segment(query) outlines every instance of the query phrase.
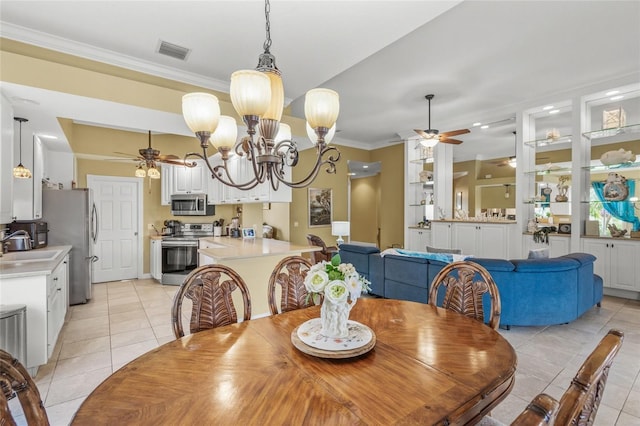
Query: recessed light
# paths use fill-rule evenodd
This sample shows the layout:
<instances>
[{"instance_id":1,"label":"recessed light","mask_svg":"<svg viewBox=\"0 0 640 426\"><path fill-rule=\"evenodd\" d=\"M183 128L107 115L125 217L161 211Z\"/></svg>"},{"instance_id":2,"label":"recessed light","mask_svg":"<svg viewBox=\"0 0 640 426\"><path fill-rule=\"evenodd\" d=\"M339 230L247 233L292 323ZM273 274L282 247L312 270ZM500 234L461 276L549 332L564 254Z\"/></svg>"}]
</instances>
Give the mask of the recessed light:
<instances>
[{"instance_id":1,"label":"recessed light","mask_svg":"<svg viewBox=\"0 0 640 426\"><path fill-rule=\"evenodd\" d=\"M353 172L351 172L346 174L349 176L354 176L357 174Z\"/></svg>"},{"instance_id":2,"label":"recessed light","mask_svg":"<svg viewBox=\"0 0 640 426\"><path fill-rule=\"evenodd\" d=\"M613 101L619 100L625 97L623 96L625 95L617 95L619 96L614 96L609 99Z\"/></svg>"},{"instance_id":3,"label":"recessed light","mask_svg":"<svg viewBox=\"0 0 640 426\"><path fill-rule=\"evenodd\" d=\"M543 107L543 111L546 111L554 108L554 106L552 105L548 105Z\"/></svg>"},{"instance_id":4,"label":"recessed light","mask_svg":"<svg viewBox=\"0 0 640 426\"><path fill-rule=\"evenodd\" d=\"M38 135L40 138L56 140L58 139L58 137L53 135L43 134Z\"/></svg>"},{"instance_id":5,"label":"recessed light","mask_svg":"<svg viewBox=\"0 0 640 426\"><path fill-rule=\"evenodd\" d=\"M370 167L367 165L363 165L363 169L367 169Z\"/></svg>"},{"instance_id":6,"label":"recessed light","mask_svg":"<svg viewBox=\"0 0 640 426\"><path fill-rule=\"evenodd\" d=\"M560 112L560 110L559 109L555 109L550 111L549 110L549 114L556 114Z\"/></svg>"},{"instance_id":7,"label":"recessed light","mask_svg":"<svg viewBox=\"0 0 640 426\"><path fill-rule=\"evenodd\" d=\"M619 93L619 90L613 90L608 92L607 91L606 96L610 96L615 95Z\"/></svg>"},{"instance_id":8,"label":"recessed light","mask_svg":"<svg viewBox=\"0 0 640 426\"><path fill-rule=\"evenodd\" d=\"M474 125L472 126L476 127L481 125L483 123L479 122L476 122L472 124Z\"/></svg>"},{"instance_id":9,"label":"recessed light","mask_svg":"<svg viewBox=\"0 0 640 426\"><path fill-rule=\"evenodd\" d=\"M485 129L489 128L489 125L483 125L482 124L481 129Z\"/></svg>"}]
</instances>

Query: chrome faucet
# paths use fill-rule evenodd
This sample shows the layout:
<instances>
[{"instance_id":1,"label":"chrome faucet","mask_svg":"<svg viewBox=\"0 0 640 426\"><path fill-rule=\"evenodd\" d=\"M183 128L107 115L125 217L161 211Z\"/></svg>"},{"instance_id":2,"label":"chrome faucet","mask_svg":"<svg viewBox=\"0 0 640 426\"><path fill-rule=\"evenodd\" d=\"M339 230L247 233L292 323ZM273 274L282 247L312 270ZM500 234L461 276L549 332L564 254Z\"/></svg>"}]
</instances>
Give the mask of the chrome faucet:
<instances>
[{"instance_id":1,"label":"chrome faucet","mask_svg":"<svg viewBox=\"0 0 640 426\"><path fill-rule=\"evenodd\" d=\"M3 257L2 256L8 248L9 243L7 241L11 238L15 236L22 235L30 237L30 234L26 231L22 230L18 230L4 238L0 240L0 257Z\"/></svg>"}]
</instances>

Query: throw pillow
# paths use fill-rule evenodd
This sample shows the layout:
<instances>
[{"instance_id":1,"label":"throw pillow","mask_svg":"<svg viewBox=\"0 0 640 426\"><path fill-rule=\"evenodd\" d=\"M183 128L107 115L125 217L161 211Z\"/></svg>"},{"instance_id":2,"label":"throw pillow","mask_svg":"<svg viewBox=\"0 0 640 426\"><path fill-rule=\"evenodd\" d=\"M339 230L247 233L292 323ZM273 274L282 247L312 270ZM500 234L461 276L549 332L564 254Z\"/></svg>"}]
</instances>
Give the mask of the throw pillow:
<instances>
[{"instance_id":1,"label":"throw pillow","mask_svg":"<svg viewBox=\"0 0 640 426\"><path fill-rule=\"evenodd\" d=\"M549 249L547 248L542 248L538 249L533 249L529 251L528 259L538 259L549 258Z\"/></svg>"},{"instance_id":2,"label":"throw pillow","mask_svg":"<svg viewBox=\"0 0 640 426\"><path fill-rule=\"evenodd\" d=\"M457 254L461 254L461 249L457 249L437 248L429 246L426 246L426 249L427 253L440 253Z\"/></svg>"}]
</instances>

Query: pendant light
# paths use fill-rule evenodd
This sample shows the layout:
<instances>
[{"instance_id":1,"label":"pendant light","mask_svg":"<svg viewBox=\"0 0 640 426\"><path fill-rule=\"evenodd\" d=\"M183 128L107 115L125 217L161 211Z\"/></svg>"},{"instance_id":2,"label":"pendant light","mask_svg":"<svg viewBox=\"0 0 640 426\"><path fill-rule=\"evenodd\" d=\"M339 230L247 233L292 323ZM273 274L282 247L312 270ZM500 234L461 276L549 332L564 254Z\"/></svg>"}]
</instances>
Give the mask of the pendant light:
<instances>
[{"instance_id":1,"label":"pendant light","mask_svg":"<svg viewBox=\"0 0 640 426\"><path fill-rule=\"evenodd\" d=\"M20 122L19 126L20 130L19 134L20 150L19 164L13 169L13 174L14 178L27 179L32 177L31 171L27 168L23 166L22 161L22 123L28 121L28 119L19 117L14 117L14 120Z\"/></svg>"}]
</instances>

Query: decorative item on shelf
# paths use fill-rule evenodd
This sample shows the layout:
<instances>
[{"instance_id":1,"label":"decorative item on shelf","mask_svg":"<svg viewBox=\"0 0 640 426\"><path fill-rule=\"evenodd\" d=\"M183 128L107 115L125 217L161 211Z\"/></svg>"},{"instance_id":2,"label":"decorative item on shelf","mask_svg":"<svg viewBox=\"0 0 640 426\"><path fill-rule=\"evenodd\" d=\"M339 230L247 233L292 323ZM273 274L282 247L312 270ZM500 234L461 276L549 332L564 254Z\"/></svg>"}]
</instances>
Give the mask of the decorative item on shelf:
<instances>
[{"instance_id":1,"label":"decorative item on shelf","mask_svg":"<svg viewBox=\"0 0 640 426\"><path fill-rule=\"evenodd\" d=\"M305 278L304 283L310 297L317 305L323 294L321 310L322 335L331 338L345 338L349 336L348 317L351 310L362 293L369 291L370 282L359 274L352 264L341 263L341 258L337 253L330 262L323 261L312 266Z\"/></svg>"},{"instance_id":2,"label":"decorative item on shelf","mask_svg":"<svg viewBox=\"0 0 640 426\"><path fill-rule=\"evenodd\" d=\"M439 218L440 220L444 220L446 217L446 215L442 207L438 206L438 210Z\"/></svg>"},{"instance_id":3,"label":"decorative item on shelf","mask_svg":"<svg viewBox=\"0 0 640 426\"><path fill-rule=\"evenodd\" d=\"M337 92L324 88L317 88L308 91L305 96L304 111L309 126L314 130L315 159L310 171L299 174L302 178L290 181L286 180L285 167L293 168L298 165L299 153L296 142L291 139L291 129L281 121L284 104L284 91L281 74L275 64L275 57L270 52L271 43L270 30L270 1L265 0L266 39L263 45L264 51L259 57L258 67L254 70L240 70L231 74L230 97L234 108L247 126L247 135L236 144L237 128L234 117L221 116L217 97L208 93L190 93L182 97L182 111L186 123L200 141L201 153L190 152L184 158L196 157L204 161L211 174L212 179L218 179L222 184L241 190L250 190L260 184L268 182L273 190L277 190L281 183L293 188L306 187L314 181L322 167L326 166L326 172L335 174L341 152L335 147L330 145L330 132L334 129L339 112L339 96ZM240 157L239 161L247 161L248 168L251 172L245 181L236 181L230 160L234 153ZM218 152L214 155L209 151L209 139ZM214 156L222 160L216 164L209 159Z\"/></svg>"},{"instance_id":4,"label":"decorative item on shelf","mask_svg":"<svg viewBox=\"0 0 640 426\"><path fill-rule=\"evenodd\" d=\"M421 183L429 182L433 180L433 172L425 170L423 170L419 172L419 178Z\"/></svg>"},{"instance_id":5,"label":"decorative item on shelf","mask_svg":"<svg viewBox=\"0 0 640 426\"><path fill-rule=\"evenodd\" d=\"M548 234L552 232L556 232L556 228L552 226L550 227L546 227L546 226L536 230L533 234L533 239L535 243L542 243L549 244L549 238Z\"/></svg>"},{"instance_id":6,"label":"decorative item on shelf","mask_svg":"<svg viewBox=\"0 0 640 426\"><path fill-rule=\"evenodd\" d=\"M629 190L627 185L627 181L625 177L614 172L610 172L603 188L603 198L608 201L622 201L626 199L629 193Z\"/></svg>"},{"instance_id":7,"label":"decorative item on shelf","mask_svg":"<svg viewBox=\"0 0 640 426\"><path fill-rule=\"evenodd\" d=\"M432 193L430 194L429 205L433 205L434 203L434 194Z\"/></svg>"},{"instance_id":8,"label":"decorative item on shelf","mask_svg":"<svg viewBox=\"0 0 640 426\"><path fill-rule=\"evenodd\" d=\"M22 161L22 123L28 121L28 119L19 117L14 117L14 120L19 122L19 145L20 149L19 156L19 163L13 170L13 178L26 179L33 177L31 171L27 168L23 166Z\"/></svg>"},{"instance_id":9,"label":"decorative item on shelf","mask_svg":"<svg viewBox=\"0 0 640 426\"><path fill-rule=\"evenodd\" d=\"M600 158L601 163L606 166L610 166L634 162L636 156L630 150L626 151L622 148L621 149L605 152Z\"/></svg>"},{"instance_id":10,"label":"decorative item on shelf","mask_svg":"<svg viewBox=\"0 0 640 426\"><path fill-rule=\"evenodd\" d=\"M546 132L546 139L550 141L555 141L559 139L560 138L560 134L558 130L559 129L553 128Z\"/></svg>"},{"instance_id":11,"label":"decorative item on shelf","mask_svg":"<svg viewBox=\"0 0 640 426\"><path fill-rule=\"evenodd\" d=\"M534 234L537 230L537 223L535 219L529 219L527 226L527 232Z\"/></svg>"},{"instance_id":12,"label":"decorative item on shelf","mask_svg":"<svg viewBox=\"0 0 640 426\"><path fill-rule=\"evenodd\" d=\"M627 232L627 230L625 229L620 229L614 224L608 224L607 227L612 237L616 238L620 238L624 236Z\"/></svg>"},{"instance_id":13,"label":"decorative item on shelf","mask_svg":"<svg viewBox=\"0 0 640 426\"><path fill-rule=\"evenodd\" d=\"M557 202L567 202L568 200L567 194L569 187L566 183L572 178L568 175L563 175L558 178L560 179L559 180L557 185L558 191L558 195L556 195L555 200Z\"/></svg>"},{"instance_id":14,"label":"decorative item on shelf","mask_svg":"<svg viewBox=\"0 0 640 426\"><path fill-rule=\"evenodd\" d=\"M571 224L567 223L562 223L558 225L558 234L571 234Z\"/></svg>"},{"instance_id":15,"label":"decorative item on shelf","mask_svg":"<svg viewBox=\"0 0 640 426\"><path fill-rule=\"evenodd\" d=\"M606 110L603 110L603 120L602 129L608 129L622 127L626 125L626 113L622 107L618 107L610 109Z\"/></svg>"}]
</instances>

